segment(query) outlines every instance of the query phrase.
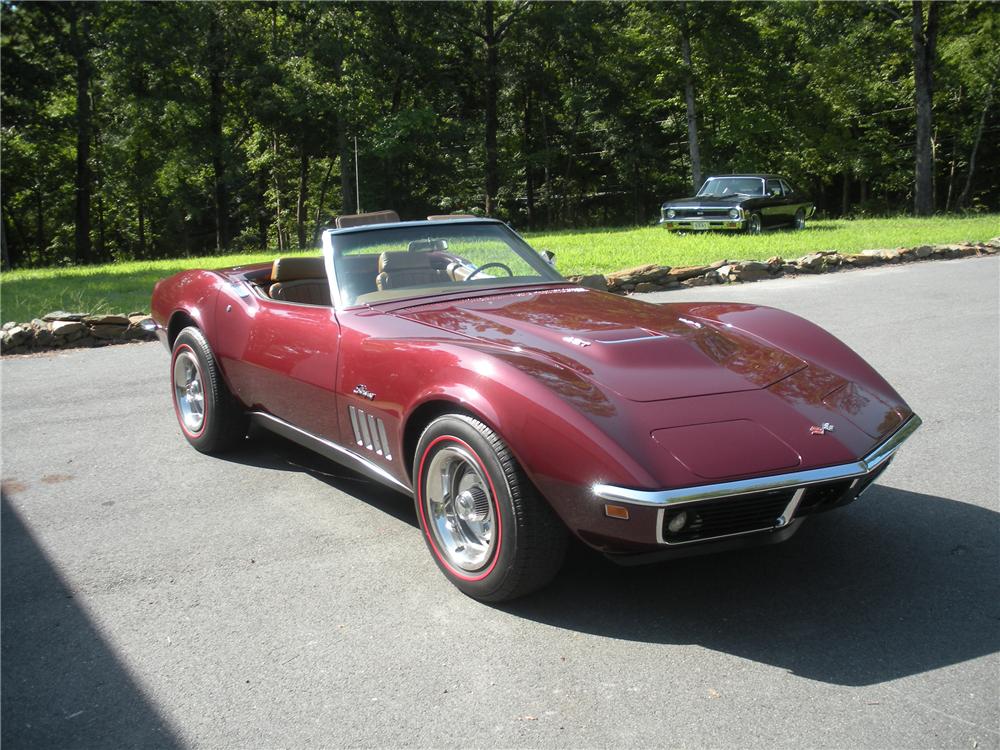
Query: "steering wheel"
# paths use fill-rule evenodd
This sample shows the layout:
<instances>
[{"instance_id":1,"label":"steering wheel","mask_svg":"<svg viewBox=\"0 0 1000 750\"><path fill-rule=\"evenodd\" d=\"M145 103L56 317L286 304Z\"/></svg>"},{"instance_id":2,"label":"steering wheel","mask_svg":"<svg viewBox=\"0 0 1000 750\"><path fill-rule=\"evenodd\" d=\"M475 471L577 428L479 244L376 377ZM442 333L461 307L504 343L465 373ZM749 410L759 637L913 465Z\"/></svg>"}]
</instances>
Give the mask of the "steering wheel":
<instances>
[{"instance_id":1,"label":"steering wheel","mask_svg":"<svg viewBox=\"0 0 1000 750\"><path fill-rule=\"evenodd\" d=\"M508 266L501 262L489 262L476 268L466 277L465 281L470 281L475 276L486 269L494 267L503 269L511 277L515 276L513 272Z\"/></svg>"}]
</instances>

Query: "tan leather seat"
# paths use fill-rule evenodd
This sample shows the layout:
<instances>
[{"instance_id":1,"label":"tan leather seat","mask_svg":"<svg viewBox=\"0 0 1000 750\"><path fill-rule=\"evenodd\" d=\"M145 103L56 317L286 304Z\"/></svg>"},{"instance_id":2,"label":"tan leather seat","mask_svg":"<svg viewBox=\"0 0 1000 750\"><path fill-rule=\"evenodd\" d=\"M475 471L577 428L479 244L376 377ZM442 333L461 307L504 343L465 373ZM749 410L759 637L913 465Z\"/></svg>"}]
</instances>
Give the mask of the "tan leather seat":
<instances>
[{"instance_id":1,"label":"tan leather seat","mask_svg":"<svg viewBox=\"0 0 1000 750\"><path fill-rule=\"evenodd\" d=\"M272 266L271 276L272 284L268 293L274 299L289 302L328 306L332 304L324 261L323 257L302 257L300 258L280 258L275 260Z\"/></svg>"},{"instance_id":2,"label":"tan leather seat","mask_svg":"<svg viewBox=\"0 0 1000 750\"><path fill-rule=\"evenodd\" d=\"M449 283L451 279L443 268L433 268L431 258L427 252L382 252L379 258L379 272L376 281L379 291L439 283Z\"/></svg>"}]
</instances>

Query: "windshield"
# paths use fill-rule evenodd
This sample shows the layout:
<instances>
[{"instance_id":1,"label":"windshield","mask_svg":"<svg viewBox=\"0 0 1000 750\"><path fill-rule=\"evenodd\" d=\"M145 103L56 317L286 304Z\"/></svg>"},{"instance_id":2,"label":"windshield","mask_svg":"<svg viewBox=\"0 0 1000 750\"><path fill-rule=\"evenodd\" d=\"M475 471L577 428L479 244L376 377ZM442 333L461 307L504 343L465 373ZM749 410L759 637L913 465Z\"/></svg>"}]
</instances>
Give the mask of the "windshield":
<instances>
[{"instance_id":1,"label":"windshield","mask_svg":"<svg viewBox=\"0 0 1000 750\"><path fill-rule=\"evenodd\" d=\"M700 197L724 197L739 194L753 196L763 196L763 180L759 178L747 177L719 177L708 179L697 194Z\"/></svg>"},{"instance_id":2,"label":"windshield","mask_svg":"<svg viewBox=\"0 0 1000 750\"><path fill-rule=\"evenodd\" d=\"M368 304L399 298L429 296L486 287L507 287L563 281L562 277L516 234L500 223L441 223L430 225L378 228L332 235L335 274L343 305Z\"/></svg>"}]
</instances>

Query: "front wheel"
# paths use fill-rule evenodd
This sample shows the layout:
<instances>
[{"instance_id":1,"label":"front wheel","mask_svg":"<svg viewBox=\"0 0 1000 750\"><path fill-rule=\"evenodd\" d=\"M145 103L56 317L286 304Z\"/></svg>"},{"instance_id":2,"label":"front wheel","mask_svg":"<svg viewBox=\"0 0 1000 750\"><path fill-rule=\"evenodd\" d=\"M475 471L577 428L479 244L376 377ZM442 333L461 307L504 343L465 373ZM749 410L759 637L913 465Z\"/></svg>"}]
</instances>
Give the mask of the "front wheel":
<instances>
[{"instance_id":1,"label":"front wheel","mask_svg":"<svg viewBox=\"0 0 1000 750\"><path fill-rule=\"evenodd\" d=\"M746 230L748 234L755 235L759 235L762 231L762 221L760 213L751 213L747 221L747 226Z\"/></svg>"},{"instance_id":2,"label":"front wheel","mask_svg":"<svg viewBox=\"0 0 1000 750\"><path fill-rule=\"evenodd\" d=\"M521 597L546 585L561 568L567 544L567 532L555 514L535 490L500 437L480 421L462 414L449 414L436 419L423 431L415 455L415 502L419 524L436 563L448 579L465 594L481 601L498 602Z\"/></svg>"},{"instance_id":3,"label":"front wheel","mask_svg":"<svg viewBox=\"0 0 1000 750\"><path fill-rule=\"evenodd\" d=\"M794 217L794 228L797 230L801 230L805 229L806 225L806 219L804 210L800 209L796 213Z\"/></svg>"},{"instance_id":4,"label":"front wheel","mask_svg":"<svg viewBox=\"0 0 1000 750\"><path fill-rule=\"evenodd\" d=\"M176 338L173 347L171 370L171 387L175 412L183 434L189 443L199 451L208 454L222 452L236 447L247 435L248 419L242 407L230 392L223 379L215 357L203 333L197 327L191 326L182 330Z\"/></svg>"}]
</instances>

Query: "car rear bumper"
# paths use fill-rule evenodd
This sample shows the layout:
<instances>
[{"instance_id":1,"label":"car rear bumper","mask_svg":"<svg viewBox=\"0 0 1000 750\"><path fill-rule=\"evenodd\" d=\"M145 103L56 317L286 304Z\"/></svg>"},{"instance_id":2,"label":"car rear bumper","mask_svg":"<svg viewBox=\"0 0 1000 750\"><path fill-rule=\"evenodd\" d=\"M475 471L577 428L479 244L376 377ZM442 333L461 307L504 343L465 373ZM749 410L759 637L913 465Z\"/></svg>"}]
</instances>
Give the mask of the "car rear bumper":
<instances>
[{"instance_id":1,"label":"car rear bumper","mask_svg":"<svg viewBox=\"0 0 1000 750\"><path fill-rule=\"evenodd\" d=\"M641 490L602 484L592 487L593 494L608 507L625 509L627 516L648 518L656 524L649 537L654 537L662 553L692 554L715 551L714 547L752 536L762 537L758 542L779 541L793 533L798 521L807 516L847 504L858 498L888 465L897 450L921 424L920 418L913 414L901 427L860 460L846 464L742 480L675 489ZM776 533L779 539L766 539Z\"/></svg>"}]
</instances>

